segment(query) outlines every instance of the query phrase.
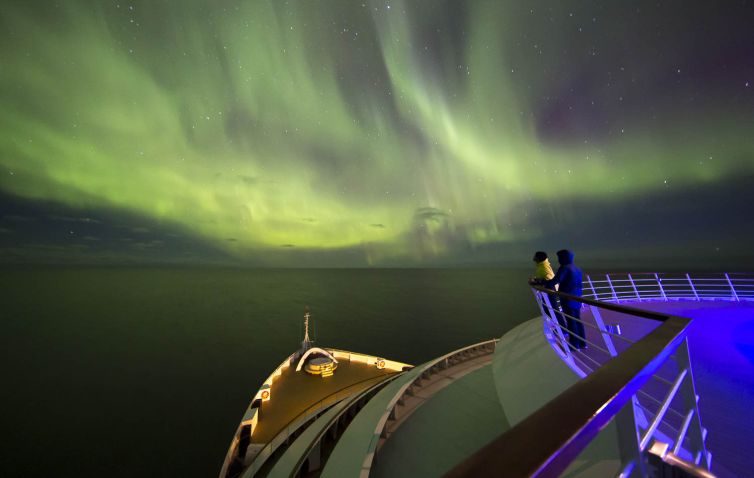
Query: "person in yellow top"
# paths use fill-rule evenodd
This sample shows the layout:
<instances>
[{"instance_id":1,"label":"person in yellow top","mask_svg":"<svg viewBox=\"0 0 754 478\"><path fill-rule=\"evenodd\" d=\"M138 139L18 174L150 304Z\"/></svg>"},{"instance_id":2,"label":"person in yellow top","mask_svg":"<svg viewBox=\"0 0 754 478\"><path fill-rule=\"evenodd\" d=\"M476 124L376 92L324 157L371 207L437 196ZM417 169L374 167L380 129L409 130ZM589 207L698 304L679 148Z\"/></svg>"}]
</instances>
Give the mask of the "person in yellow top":
<instances>
[{"instance_id":1,"label":"person in yellow top","mask_svg":"<svg viewBox=\"0 0 754 478\"><path fill-rule=\"evenodd\" d=\"M536 268L535 273L533 277L533 282L545 281L546 280L551 280L555 275L548 258L546 252L542 251L538 251L533 255L533 260L536 264Z\"/></svg>"},{"instance_id":2,"label":"person in yellow top","mask_svg":"<svg viewBox=\"0 0 754 478\"><path fill-rule=\"evenodd\" d=\"M553 279L555 275L545 251L536 251L532 259L536 264L535 272L533 277L529 279L529 284L544 286L546 281ZM556 317L564 335L568 336L568 331L566 328L566 322L560 312L561 306L559 298L554 294L548 294L549 301L554 310ZM558 285L556 284L553 289L558 290Z\"/></svg>"}]
</instances>

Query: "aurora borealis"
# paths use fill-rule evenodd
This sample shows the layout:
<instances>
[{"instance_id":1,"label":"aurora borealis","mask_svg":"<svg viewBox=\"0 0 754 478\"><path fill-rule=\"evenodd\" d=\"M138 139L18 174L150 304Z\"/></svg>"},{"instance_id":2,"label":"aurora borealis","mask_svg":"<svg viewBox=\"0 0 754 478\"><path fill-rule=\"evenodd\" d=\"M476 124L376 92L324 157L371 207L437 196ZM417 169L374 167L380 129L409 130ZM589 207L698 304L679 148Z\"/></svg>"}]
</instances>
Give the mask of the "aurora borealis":
<instances>
[{"instance_id":1,"label":"aurora borealis","mask_svg":"<svg viewBox=\"0 0 754 478\"><path fill-rule=\"evenodd\" d=\"M750 186L754 170L754 6L748 1L708 2L321 1L295 2L166 0L162 1L4 2L0 20L0 249L8 261L76 259L84 262L139 260L170 257L187 261L208 259L267 265L401 265L512 260L534 248L568 246L606 256L683 250L752 259L752 251L741 252L754 233Z\"/></svg>"}]
</instances>

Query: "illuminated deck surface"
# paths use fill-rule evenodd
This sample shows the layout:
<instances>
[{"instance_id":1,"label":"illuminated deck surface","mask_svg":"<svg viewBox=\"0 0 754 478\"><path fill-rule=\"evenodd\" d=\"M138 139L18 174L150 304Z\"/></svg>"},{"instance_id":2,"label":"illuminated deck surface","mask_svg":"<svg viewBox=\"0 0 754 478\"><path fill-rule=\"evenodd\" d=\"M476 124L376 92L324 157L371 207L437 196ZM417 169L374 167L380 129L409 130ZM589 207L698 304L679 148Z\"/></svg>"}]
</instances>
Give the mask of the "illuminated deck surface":
<instances>
[{"instance_id":1,"label":"illuminated deck surface","mask_svg":"<svg viewBox=\"0 0 754 478\"><path fill-rule=\"evenodd\" d=\"M338 367L333 376L324 378L308 374L302 370L296 373L295 367L288 367L271 385L271 399L261 404L259 422L253 433L252 443L268 443L289 424L309 409L313 411L324 406L328 406L351 394L365 389L383 380L396 372L378 369L373 365L348 361L344 359L339 361Z\"/></svg>"}]
</instances>

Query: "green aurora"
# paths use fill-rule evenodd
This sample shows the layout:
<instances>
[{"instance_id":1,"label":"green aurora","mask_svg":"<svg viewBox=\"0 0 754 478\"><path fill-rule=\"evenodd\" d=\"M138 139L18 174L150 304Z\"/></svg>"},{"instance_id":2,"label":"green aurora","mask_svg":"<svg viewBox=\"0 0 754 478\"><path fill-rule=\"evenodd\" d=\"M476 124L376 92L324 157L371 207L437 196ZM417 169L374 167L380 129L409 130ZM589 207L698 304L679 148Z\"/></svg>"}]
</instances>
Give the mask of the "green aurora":
<instances>
[{"instance_id":1,"label":"green aurora","mask_svg":"<svg viewBox=\"0 0 754 478\"><path fill-rule=\"evenodd\" d=\"M569 7L558 2L465 2L334 2L192 1L19 3L4 5L0 23L0 191L25 201L48 201L76 209L120 211L176 227L238 259L280 255L291 249L314 251L358 250L366 264L451 256L460 249L538 240L545 232L540 221L528 221L529 214L564 223L579 218L573 202L608 204L678 188L712 187L729 177L754 173L750 80L734 72L713 84L685 78L686 70L715 56L715 44L700 47L691 41L699 12L663 24L662 48L645 38L657 25L641 18L624 21L623 7Z\"/></svg>"}]
</instances>

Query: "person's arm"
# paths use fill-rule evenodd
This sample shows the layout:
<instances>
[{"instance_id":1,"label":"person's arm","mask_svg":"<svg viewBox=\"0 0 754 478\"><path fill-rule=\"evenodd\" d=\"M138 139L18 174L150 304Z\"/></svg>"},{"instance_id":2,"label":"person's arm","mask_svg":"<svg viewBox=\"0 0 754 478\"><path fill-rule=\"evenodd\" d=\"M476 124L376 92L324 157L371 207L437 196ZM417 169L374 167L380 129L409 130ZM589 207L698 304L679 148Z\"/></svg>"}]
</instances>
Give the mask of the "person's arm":
<instances>
[{"instance_id":1,"label":"person's arm","mask_svg":"<svg viewBox=\"0 0 754 478\"><path fill-rule=\"evenodd\" d=\"M554 290L555 286L561 282L566 272L565 267L559 267L553 279L543 281L544 287Z\"/></svg>"},{"instance_id":2,"label":"person's arm","mask_svg":"<svg viewBox=\"0 0 754 478\"><path fill-rule=\"evenodd\" d=\"M531 285L541 285L543 279L547 279L543 276L542 271L543 273L543 268L541 264L537 264L535 270L534 275L529 278L528 283Z\"/></svg>"}]
</instances>

